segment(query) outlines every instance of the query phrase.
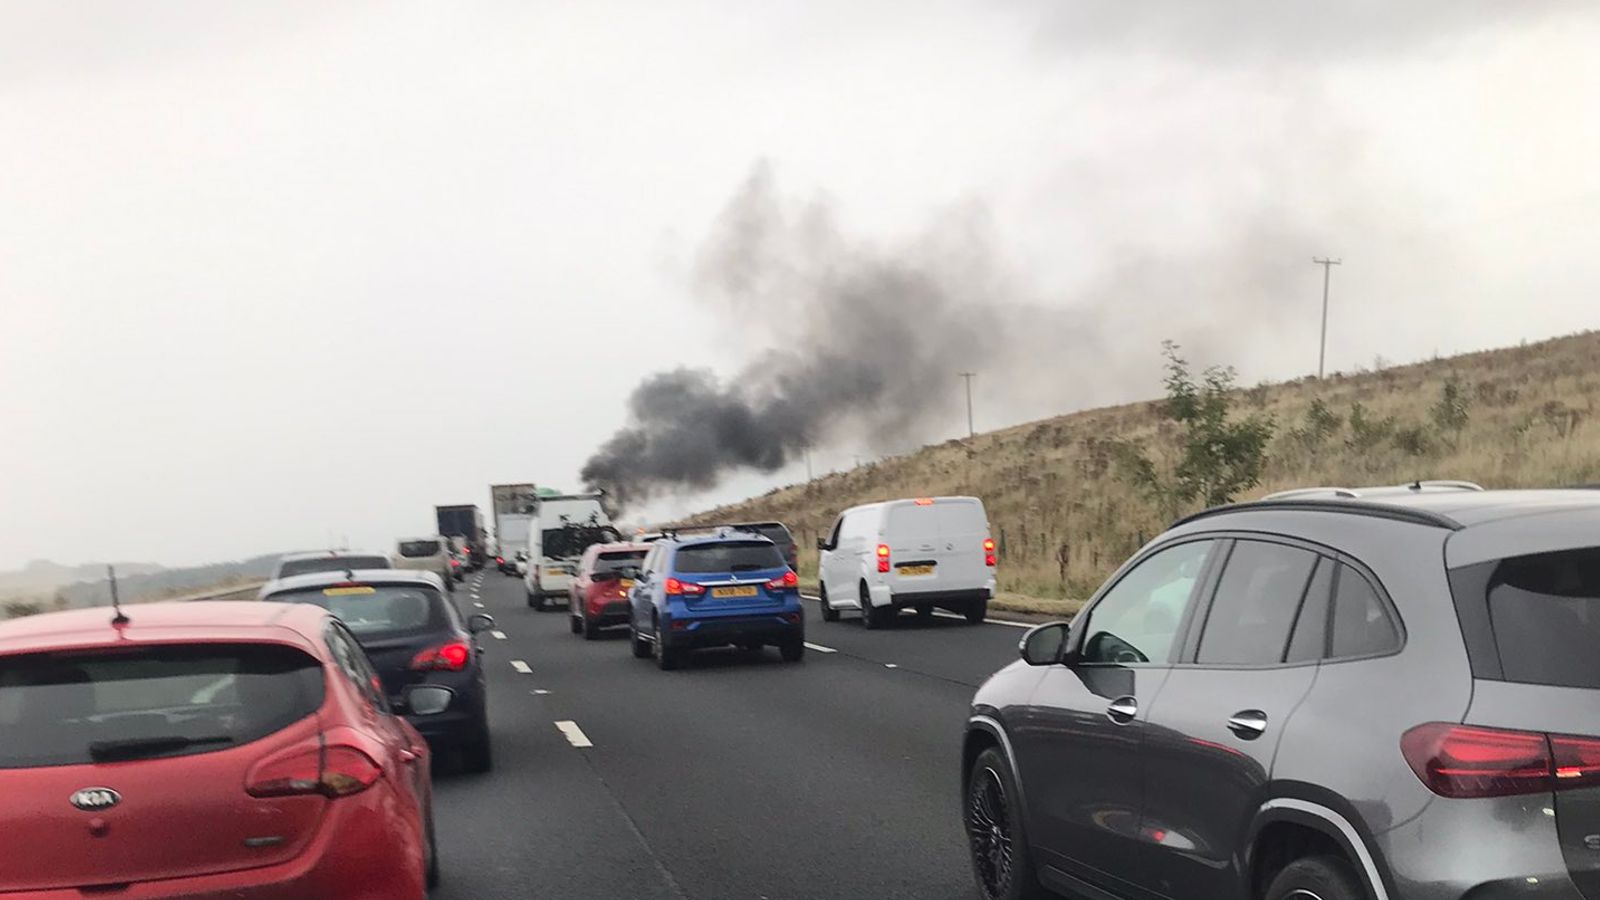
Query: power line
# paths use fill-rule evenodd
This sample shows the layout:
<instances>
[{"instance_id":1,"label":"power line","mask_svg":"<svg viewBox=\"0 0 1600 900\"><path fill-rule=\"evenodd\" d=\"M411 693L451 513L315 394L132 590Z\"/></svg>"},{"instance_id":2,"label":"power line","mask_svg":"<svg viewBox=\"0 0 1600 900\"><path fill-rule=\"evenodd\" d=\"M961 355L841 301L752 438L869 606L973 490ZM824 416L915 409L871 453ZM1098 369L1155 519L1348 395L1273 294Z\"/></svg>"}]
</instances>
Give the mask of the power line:
<instances>
[{"instance_id":1,"label":"power line","mask_svg":"<svg viewBox=\"0 0 1600 900\"><path fill-rule=\"evenodd\" d=\"M972 379L978 374L975 372L960 372L956 374L965 380L968 426L969 424L969 438L975 437L975 432L973 414L972 387Z\"/></svg>"},{"instance_id":2,"label":"power line","mask_svg":"<svg viewBox=\"0 0 1600 900\"><path fill-rule=\"evenodd\" d=\"M1318 258L1313 257L1313 262L1324 267L1324 279L1322 303L1321 330L1318 371L1317 376L1320 381L1324 377L1329 296L1329 289L1332 266L1342 264L1342 259Z\"/></svg>"}]
</instances>

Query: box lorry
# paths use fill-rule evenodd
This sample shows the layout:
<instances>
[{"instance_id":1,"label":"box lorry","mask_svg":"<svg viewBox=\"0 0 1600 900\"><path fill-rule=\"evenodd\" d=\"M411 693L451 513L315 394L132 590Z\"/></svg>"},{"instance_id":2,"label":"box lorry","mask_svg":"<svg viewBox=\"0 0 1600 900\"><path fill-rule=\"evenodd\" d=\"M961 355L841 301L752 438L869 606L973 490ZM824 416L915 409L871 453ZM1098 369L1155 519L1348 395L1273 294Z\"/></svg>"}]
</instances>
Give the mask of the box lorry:
<instances>
[{"instance_id":1,"label":"box lorry","mask_svg":"<svg viewBox=\"0 0 1600 900\"><path fill-rule=\"evenodd\" d=\"M460 539L474 569L482 567L486 558L486 536L482 511L474 504L436 506L437 527L440 535Z\"/></svg>"},{"instance_id":2,"label":"box lorry","mask_svg":"<svg viewBox=\"0 0 1600 900\"><path fill-rule=\"evenodd\" d=\"M493 517L493 539L496 564L502 574L517 575L517 554L526 552L530 525L534 518L538 495L536 486L531 483L490 485Z\"/></svg>"}]
</instances>

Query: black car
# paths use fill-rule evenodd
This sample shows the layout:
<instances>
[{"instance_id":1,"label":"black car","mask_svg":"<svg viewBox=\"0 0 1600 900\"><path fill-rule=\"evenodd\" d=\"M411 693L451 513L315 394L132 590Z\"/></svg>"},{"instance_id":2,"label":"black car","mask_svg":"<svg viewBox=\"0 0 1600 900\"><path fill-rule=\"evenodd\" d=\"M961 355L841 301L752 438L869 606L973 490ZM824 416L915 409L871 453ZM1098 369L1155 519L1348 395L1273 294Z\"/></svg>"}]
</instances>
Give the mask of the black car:
<instances>
[{"instance_id":1,"label":"black car","mask_svg":"<svg viewBox=\"0 0 1600 900\"><path fill-rule=\"evenodd\" d=\"M758 534L771 540L778 548L788 565L792 568L798 570L798 546L791 532L783 523L775 521L738 523L727 526L732 529Z\"/></svg>"},{"instance_id":2,"label":"black car","mask_svg":"<svg viewBox=\"0 0 1600 900\"><path fill-rule=\"evenodd\" d=\"M493 767L487 711L486 677L478 634L494 627L493 617L480 613L464 618L445 592L441 580L431 573L399 570L357 570L344 572L311 574L273 581L262 590L262 601L311 603L330 610L352 631L367 654L392 705L439 751L458 751L467 771L484 772Z\"/></svg>"}]
</instances>

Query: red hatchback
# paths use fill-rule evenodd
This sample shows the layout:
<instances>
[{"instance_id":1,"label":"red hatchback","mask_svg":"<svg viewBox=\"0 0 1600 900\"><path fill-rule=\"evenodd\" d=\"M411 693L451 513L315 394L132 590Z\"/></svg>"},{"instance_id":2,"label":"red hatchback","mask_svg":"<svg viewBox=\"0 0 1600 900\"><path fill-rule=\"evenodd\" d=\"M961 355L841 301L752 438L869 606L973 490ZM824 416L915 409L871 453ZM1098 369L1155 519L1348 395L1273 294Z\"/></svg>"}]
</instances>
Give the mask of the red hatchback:
<instances>
[{"instance_id":1,"label":"red hatchback","mask_svg":"<svg viewBox=\"0 0 1600 900\"><path fill-rule=\"evenodd\" d=\"M569 612L572 632L591 640L596 639L602 627L626 624L629 620L628 592L644 558L651 548L650 544L622 542L592 545L584 552L570 587Z\"/></svg>"},{"instance_id":2,"label":"red hatchback","mask_svg":"<svg viewBox=\"0 0 1600 900\"><path fill-rule=\"evenodd\" d=\"M125 609L132 622L114 625L109 608L53 613L0 623L0 832L7 836L0 858L0 896L8 900L79 900L85 896L362 900L423 899L435 875L428 745L405 721L390 712L379 682L355 638L324 609L311 605L239 602L155 603Z\"/></svg>"}]
</instances>

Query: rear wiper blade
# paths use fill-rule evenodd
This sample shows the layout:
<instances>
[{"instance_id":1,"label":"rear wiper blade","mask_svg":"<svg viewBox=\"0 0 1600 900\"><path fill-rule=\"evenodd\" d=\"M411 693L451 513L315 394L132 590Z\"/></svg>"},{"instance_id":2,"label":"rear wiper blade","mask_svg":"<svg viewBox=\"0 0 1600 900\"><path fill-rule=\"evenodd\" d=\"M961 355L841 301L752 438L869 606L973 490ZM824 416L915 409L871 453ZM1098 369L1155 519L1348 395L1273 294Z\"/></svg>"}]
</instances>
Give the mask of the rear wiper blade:
<instances>
[{"instance_id":1,"label":"rear wiper blade","mask_svg":"<svg viewBox=\"0 0 1600 900\"><path fill-rule=\"evenodd\" d=\"M173 735L153 737L91 742L88 749L92 760L99 761L125 760L165 754L197 746L234 743L234 737L223 735L194 737Z\"/></svg>"}]
</instances>

